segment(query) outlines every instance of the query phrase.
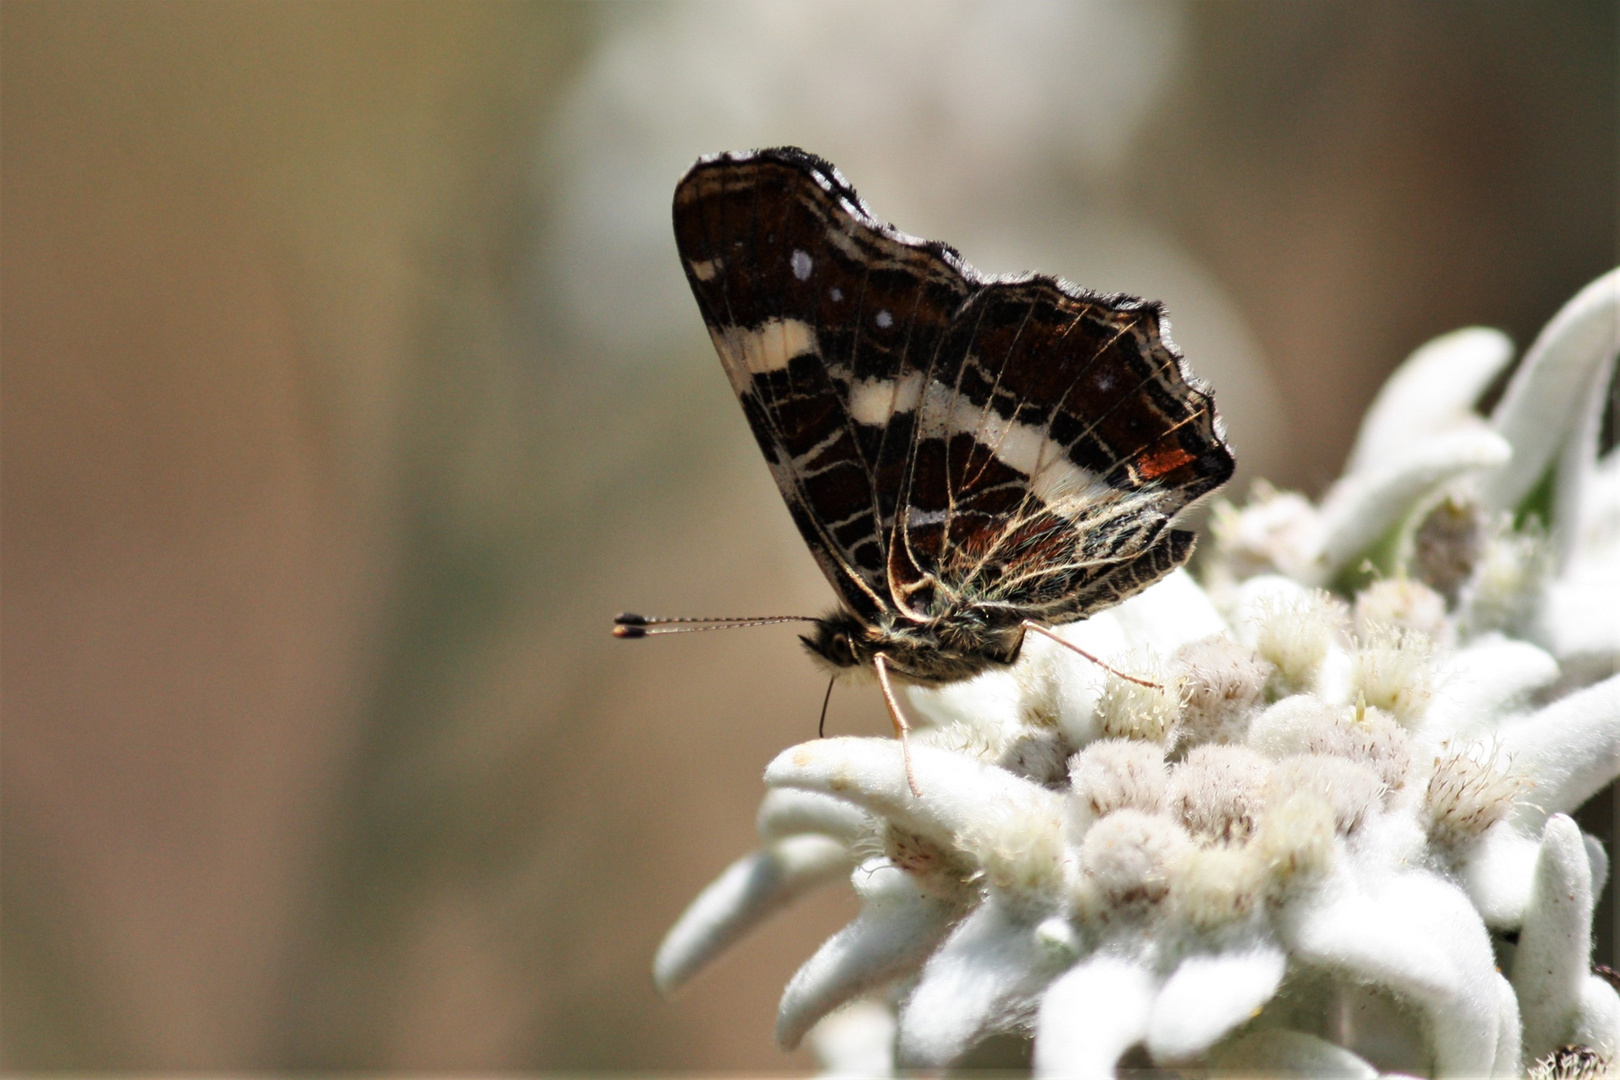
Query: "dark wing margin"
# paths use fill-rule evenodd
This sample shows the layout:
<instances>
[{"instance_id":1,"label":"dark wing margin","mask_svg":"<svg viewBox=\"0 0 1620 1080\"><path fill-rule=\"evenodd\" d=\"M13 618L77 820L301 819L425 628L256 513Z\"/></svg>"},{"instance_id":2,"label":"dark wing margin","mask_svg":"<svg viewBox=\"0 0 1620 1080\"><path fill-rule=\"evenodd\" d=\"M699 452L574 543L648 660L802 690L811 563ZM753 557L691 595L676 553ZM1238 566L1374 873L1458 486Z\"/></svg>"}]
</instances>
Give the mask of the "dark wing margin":
<instances>
[{"instance_id":1,"label":"dark wing margin","mask_svg":"<svg viewBox=\"0 0 1620 1080\"><path fill-rule=\"evenodd\" d=\"M891 608L886 580L889 538L909 454L925 373L962 302L974 288L949 246L913 239L876 220L831 164L791 147L701 159L676 188L673 212L675 235L684 270L728 376L793 518L836 591L856 615L872 623Z\"/></svg>"}]
</instances>

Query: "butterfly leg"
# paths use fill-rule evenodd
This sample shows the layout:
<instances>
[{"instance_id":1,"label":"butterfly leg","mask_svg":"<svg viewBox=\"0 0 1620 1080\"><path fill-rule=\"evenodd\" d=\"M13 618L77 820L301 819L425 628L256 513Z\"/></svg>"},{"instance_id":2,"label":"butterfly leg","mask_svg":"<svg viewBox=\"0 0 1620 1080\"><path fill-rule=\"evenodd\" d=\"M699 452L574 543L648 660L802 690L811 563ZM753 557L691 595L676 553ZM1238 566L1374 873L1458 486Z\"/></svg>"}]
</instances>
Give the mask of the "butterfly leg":
<instances>
[{"instance_id":1,"label":"butterfly leg","mask_svg":"<svg viewBox=\"0 0 1620 1080\"><path fill-rule=\"evenodd\" d=\"M1140 685L1156 689L1162 688L1160 684L1126 674L1116 669L1085 650L1061 638L1052 629L1030 620L1024 620L1020 625L1027 631L1032 631L1040 634L1075 652L1098 666L1122 679Z\"/></svg>"},{"instance_id":2,"label":"butterfly leg","mask_svg":"<svg viewBox=\"0 0 1620 1080\"><path fill-rule=\"evenodd\" d=\"M880 652L874 656L874 664L880 686L895 728L896 736L901 744L907 782L914 797L921 797L922 793L915 777L909 750L909 726L900 707L892 686L888 671L888 658Z\"/></svg>"}]
</instances>

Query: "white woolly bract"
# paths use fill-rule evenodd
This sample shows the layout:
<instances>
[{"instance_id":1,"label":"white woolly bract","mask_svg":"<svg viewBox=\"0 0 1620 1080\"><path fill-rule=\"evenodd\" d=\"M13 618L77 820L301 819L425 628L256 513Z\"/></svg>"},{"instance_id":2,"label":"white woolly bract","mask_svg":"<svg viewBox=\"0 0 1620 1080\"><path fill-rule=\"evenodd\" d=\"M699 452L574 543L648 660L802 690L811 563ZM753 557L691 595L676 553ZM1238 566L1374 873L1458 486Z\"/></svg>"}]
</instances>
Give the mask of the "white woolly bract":
<instances>
[{"instance_id":1,"label":"white woolly bract","mask_svg":"<svg viewBox=\"0 0 1620 1080\"><path fill-rule=\"evenodd\" d=\"M779 1008L776 1035L779 1045L790 1050L797 1045L811 1026L834 1009L888 981L915 972L947 934L959 910L956 904L928 892L902 871L878 863L867 863L856 869L853 879L863 902L861 913L853 922L822 945L788 982Z\"/></svg>"},{"instance_id":2,"label":"white woolly bract","mask_svg":"<svg viewBox=\"0 0 1620 1080\"><path fill-rule=\"evenodd\" d=\"M1557 814L1547 821L1534 873L1533 884L1515 958L1513 981L1521 1006L1523 1025L1523 1053L1532 1062L1571 1042L1582 1016L1583 994L1588 977L1589 933L1593 905L1589 866L1578 827L1569 817Z\"/></svg>"},{"instance_id":3,"label":"white woolly bract","mask_svg":"<svg viewBox=\"0 0 1620 1080\"><path fill-rule=\"evenodd\" d=\"M1042 999L1037 1017L1034 1066L1036 1076L1082 1080L1102 1080L1113 1076L1115 1064L1124 1051L1146 1034L1159 981L1149 969L1129 960L1101 954L1080 963L1055 980Z\"/></svg>"},{"instance_id":4,"label":"white woolly bract","mask_svg":"<svg viewBox=\"0 0 1620 1080\"><path fill-rule=\"evenodd\" d=\"M1286 954L1281 947L1268 941L1252 948L1191 956L1183 960L1161 988L1149 1019L1146 1046L1155 1061L1172 1062L1196 1059L1230 1031L1260 1010L1276 991L1286 970Z\"/></svg>"},{"instance_id":5,"label":"white woolly bract","mask_svg":"<svg viewBox=\"0 0 1620 1080\"><path fill-rule=\"evenodd\" d=\"M823 836L808 835L785 838L736 862L692 902L662 942L654 964L654 978L660 990L667 994L677 990L710 960L770 915L824 881L847 872L851 860L846 846Z\"/></svg>"},{"instance_id":6,"label":"white woolly bract","mask_svg":"<svg viewBox=\"0 0 1620 1080\"><path fill-rule=\"evenodd\" d=\"M899 1061L903 1066L931 1068L949 1063L991 1029L1004 1029L1034 1013L1039 993L1061 969L1063 963L1038 939L1020 910L1007 908L993 896L964 919L926 965L900 1016Z\"/></svg>"}]
</instances>

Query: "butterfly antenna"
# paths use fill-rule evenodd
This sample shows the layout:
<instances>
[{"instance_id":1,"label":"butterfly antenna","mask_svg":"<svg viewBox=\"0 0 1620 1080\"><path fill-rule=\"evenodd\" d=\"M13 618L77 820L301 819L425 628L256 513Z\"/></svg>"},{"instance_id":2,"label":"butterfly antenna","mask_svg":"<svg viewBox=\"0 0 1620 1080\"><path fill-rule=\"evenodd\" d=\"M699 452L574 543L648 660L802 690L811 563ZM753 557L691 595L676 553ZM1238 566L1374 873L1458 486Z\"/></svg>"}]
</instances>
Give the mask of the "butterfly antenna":
<instances>
[{"instance_id":1,"label":"butterfly antenna","mask_svg":"<svg viewBox=\"0 0 1620 1080\"><path fill-rule=\"evenodd\" d=\"M816 621L815 617L805 616L734 617L677 618L648 617L634 613L622 613L614 617L613 636L624 639L637 639L654 635L706 631L768 625L794 621Z\"/></svg>"},{"instance_id":2,"label":"butterfly antenna","mask_svg":"<svg viewBox=\"0 0 1620 1080\"><path fill-rule=\"evenodd\" d=\"M1120 671L1083 649L1060 637L1049 628L1030 620L1024 620L1021 625L1026 630L1037 632L1078 654L1110 673L1128 682L1154 689L1163 689L1161 684L1130 675Z\"/></svg>"}]
</instances>

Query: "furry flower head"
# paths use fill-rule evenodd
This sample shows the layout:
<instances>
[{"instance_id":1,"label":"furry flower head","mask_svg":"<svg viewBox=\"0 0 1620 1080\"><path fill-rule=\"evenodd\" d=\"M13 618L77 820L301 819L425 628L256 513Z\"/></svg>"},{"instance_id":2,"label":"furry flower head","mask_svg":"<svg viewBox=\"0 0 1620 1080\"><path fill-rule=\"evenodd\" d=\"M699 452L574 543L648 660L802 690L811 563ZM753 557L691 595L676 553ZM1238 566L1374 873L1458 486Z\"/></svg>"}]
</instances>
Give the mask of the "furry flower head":
<instances>
[{"instance_id":1,"label":"furry flower head","mask_svg":"<svg viewBox=\"0 0 1620 1080\"><path fill-rule=\"evenodd\" d=\"M1620 348L1620 272L1584 289L1537 339L1488 420L1471 406L1512 355L1495 331L1463 330L1423 347L1392 377L1365 420L1347 472L1319 504L1260 486L1247 506L1216 508L1214 549L1198 581L1180 570L1136 598L1057 633L1138 683L1032 635L1016 665L939 689L912 689L914 795L896 742L833 738L786 749L767 769L759 848L721 875L670 930L654 966L659 987L673 991L730 942L805 891L849 875L861 913L810 957L785 989L776 1035L789 1048L810 1035L836 1072L945 1067L989 1045L1011 1046L1041 1076L1106 1076L1133 1064L1289 1075L1548 1075L1574 1061L1600 1076L1620 1049L1620 995L1588 968L1592 909L1609 873L1607 853L1566 816L1620 773L1620 455L1599 453L1603 408Z\"/></svg>"}]
</instances>

